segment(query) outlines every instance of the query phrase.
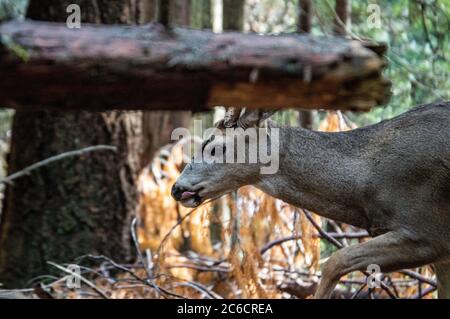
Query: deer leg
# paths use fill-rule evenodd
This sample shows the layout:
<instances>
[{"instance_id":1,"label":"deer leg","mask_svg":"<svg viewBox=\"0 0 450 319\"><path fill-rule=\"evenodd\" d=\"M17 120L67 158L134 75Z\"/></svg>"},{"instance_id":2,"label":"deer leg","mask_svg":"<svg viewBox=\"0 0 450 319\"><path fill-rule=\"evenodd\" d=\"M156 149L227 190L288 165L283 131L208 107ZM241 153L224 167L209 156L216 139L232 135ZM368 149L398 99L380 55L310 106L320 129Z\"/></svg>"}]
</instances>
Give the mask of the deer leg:
<instances>
[{"instance_id":1,"label":"deer leg","mask_svg":"<svg viewBox=\"0 0 450 319\"><path fill-rule=\"evenodd\" d=\"M445 261L447 262L442 262L434 263L434 269L436 274L438 289L438 298L441 299L450 299L450 261Z\"/></svg>"},{"instance_id":2,"label":"deer leg","mask_svg":"<svg viewBox=\"0 0 450 319\"><path fill-rule=\"evenodd\" d=\"M322 271L322 278L315 295L315 299L325 299L330 298L336 285L342 276L356 270L367 271L368 266L373 265L379 266L381 272L387 272L421 266L433 262L438 256L431 247L423 241L411 238L406 235L399 232L390 232L372 239L364 243L344 248L333 254L325 264Z\"/></svg>"}]
</instances>

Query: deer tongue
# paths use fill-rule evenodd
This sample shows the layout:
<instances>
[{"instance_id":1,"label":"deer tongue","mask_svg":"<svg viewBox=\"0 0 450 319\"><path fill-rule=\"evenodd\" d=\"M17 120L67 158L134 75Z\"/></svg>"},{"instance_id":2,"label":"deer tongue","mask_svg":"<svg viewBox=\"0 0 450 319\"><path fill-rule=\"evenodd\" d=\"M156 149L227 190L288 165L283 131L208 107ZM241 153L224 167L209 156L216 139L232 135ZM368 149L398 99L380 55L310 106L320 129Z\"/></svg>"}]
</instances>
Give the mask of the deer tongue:
<instances>
[{"instance_id":1,"label":"deer tongue","mask_svg":"<svg viewBox=\"0 0 450 319\"><path fill-rule=\"evenodd\" d=\"M181 200L184 200L192 197L196 195L196 193L194 192L184 191L186 192L183 192L181 196Z\"/></svg>"}]
</instances>

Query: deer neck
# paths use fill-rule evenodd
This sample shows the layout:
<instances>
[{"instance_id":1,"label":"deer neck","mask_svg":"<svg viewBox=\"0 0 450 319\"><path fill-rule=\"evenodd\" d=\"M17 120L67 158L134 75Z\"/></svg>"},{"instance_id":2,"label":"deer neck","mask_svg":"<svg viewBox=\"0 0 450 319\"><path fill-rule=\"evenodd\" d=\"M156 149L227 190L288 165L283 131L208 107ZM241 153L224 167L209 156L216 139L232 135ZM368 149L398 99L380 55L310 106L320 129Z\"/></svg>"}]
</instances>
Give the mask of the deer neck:
<instances>
[{"instance_id":1,"label":"deer neck","mask_svg":"<svg viewBox=\"0 0 450 319\"><path fill-rule=\"evenodd\" d=\"M357 133L329 133L315 132L299 128L280 128L280 145L279 170L273 175L261 175L255 186L270 195L298 207L309 209L325 217L367 229L368 223L361 197L361 188L364 184L363 178L368 175L364 171L366 166L358 147Z\"/></svg>"}]
</instances>

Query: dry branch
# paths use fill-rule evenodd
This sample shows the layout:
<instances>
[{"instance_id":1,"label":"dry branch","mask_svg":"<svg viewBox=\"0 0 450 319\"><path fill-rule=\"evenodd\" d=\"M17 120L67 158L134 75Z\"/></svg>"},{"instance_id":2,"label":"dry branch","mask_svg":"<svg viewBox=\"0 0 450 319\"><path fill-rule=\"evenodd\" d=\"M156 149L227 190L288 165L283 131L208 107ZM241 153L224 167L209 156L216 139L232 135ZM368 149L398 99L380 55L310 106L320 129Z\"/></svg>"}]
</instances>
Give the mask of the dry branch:
<instances>
[{"instance_id":1,"label":"dry branch","mask_svg":"<svg viewBox=\"0 0 450 319\"><path fill-rule=\"evenodd\" d=\"M71 157L84 155L84 154L97 151L111 151L116 152L117 150L116 146L100 145L92 146L88 147L59 154L48 158L31 165L21 170L3 178L0 178L0 184L6 183L7 184L12 182L16 179L25 176L29 175L32 171L55 162Z\"/></svg>"},{"instance_id":2,"label":"dry branch","mask_svg":"<svg viewBox=\"0 0 450 319\"><path fill-rule=\"evenodd\" d=\"M327 236L328 236L335 239L359 239L369 237L369 234L365 231L360 231L362 232L342 233L333 233L327 232ZM304 237L301 235L293 235L295 236L290 236L274 240L268 243L262 247L260 251L261 255L268 251L269 250L274 247L282 244L288 241L297 240L301 239ZM315 234L312 236L316 237L323 238L325 237L320 234Z\"/></svg>"},{"instance_id":3,"label":"dry branch","mask_svg":"<svg viewBox=\"0 0 450 319\"><path fill-rule=\"evenodd\" d=\"M200 110L217 105L256 108L275 108L284 107L307 108L326 108L352 110L367 110L386 101L389 96L389 83L381 74L386 62L379 54L385 50L383 46L346 39L329 37L317 38L305 35L266 36L236 33L215 34L208 31L181 29L168 30L159 24L135 27L83 25L81 29L69 29L63 24L28 21L14 21L0 24L0 106L33 111L39 108L62 110L153 109L185 109Z\"/></svg>"},{"instance_id":4,"label":"dry branch","mask_svg":"<svg viewBox=\"0 0 450 319\"><path fill-rule=\"evenodd\" d=\"M96 292L104 299L109 299L105 292L104 292L100 289L93 283L85 278L79 274L73 271L68 268L66 268L53 262L47 261L48 264L60 270L69 274L69 275L74 277L80 280L84 283L86 284Z\"/></svg>"}]
</instances>

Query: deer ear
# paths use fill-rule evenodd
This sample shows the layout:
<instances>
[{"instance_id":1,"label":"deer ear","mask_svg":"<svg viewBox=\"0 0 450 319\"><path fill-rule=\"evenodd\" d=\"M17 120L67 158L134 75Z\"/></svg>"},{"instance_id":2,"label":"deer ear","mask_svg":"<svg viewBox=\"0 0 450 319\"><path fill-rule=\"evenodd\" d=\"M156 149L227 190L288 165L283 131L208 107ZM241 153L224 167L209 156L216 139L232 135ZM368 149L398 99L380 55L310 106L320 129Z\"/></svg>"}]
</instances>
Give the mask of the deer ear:
<instances>
[{"instance_id":1,"label":"deer ear","mask_svg":"<svg viewBox=\"0 0 450 319\"><path fill-rule=\"evenodd\" d=\"M214 124L214 127L218 129L223 130L225 129L224 120L225 119L222 119L220 120Z\"/></svg>"}]
</instances>

